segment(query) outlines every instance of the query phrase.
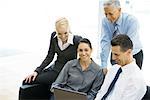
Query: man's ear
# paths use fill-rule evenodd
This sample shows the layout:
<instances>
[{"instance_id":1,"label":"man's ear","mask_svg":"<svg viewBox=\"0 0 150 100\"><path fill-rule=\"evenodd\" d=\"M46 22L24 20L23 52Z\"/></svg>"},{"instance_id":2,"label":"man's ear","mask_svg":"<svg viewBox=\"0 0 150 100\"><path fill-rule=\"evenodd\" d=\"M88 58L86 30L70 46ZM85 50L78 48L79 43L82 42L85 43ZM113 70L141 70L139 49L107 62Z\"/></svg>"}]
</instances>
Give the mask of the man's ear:
<instances>
[{"instance_id":1,"label":"man's ear","mask_svg":"<svg viewBox=\"0 0 150 100\"><path fill-rule=\"evenodd\" d=\"M132 52L132 49L128 49L127 52L129 54L133 53Z\"/></svg>"},{"instance_id":2,"label":"man's ear","mask_svg":"<svg viewBox=\"0 0 150 100\"><path fill-rule=\"evenodd\" d=\"M119 12L121 12L121 8L119 8Z\"/></svg>"}]
</instances>

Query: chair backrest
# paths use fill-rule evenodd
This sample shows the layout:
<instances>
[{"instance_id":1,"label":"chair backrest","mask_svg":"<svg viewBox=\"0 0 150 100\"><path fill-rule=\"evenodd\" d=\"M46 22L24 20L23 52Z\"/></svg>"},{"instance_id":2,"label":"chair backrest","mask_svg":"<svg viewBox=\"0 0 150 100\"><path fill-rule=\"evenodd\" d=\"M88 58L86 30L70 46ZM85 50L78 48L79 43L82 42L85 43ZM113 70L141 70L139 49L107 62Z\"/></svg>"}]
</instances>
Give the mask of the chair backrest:
<instances>
[{"instance_id":1,"label":"chair backrest","mask_svg":"<svg viewBox=\"0 0 150 100\"><path fill-rule=\"evenodd\" d=\"M46 100L44 99L48 100L50 98L51 94L52 93L48 90L48 86L43 85L39 84L35 84L31 85L22 85L19 90L19 93L18 100L40 100L38 99L42 100Z\"/></svg>"},{"instance_id":2,"label":"chair backrest","mask_svg":"<svg viewBox=\"0 0 150 100\"><path fill-rule=\"evenodd\" d=\"M147 90L146 93L142 99L143 100L150 100L150 86L147 86Z\"/></svg>"}]
</instances>

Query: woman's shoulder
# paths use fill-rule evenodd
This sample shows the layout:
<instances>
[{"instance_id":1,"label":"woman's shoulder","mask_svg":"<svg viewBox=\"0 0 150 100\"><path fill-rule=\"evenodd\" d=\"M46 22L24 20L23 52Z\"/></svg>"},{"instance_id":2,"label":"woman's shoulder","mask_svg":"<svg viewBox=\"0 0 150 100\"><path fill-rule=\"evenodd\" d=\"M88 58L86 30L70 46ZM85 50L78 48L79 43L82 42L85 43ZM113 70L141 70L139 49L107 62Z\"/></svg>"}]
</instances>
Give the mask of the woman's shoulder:
<instances>
[{"instance_id":1,"label":"woman's shoulder","mask_svg":"<svg viewBox=\"0 0 150 100\"><path fill-rule=\"evenodd\" d=\"M94 71L96 72L100 72L101 73L103 69L99 66L101 65L99 65L94 61L92 59L92 64L91 65Z\"/></svg>"},{"instance_id":2,"label":"woman's shoulder","mask_svg":"<svg viewBox=\"0 0 150 100\"><path fill-rule=\"evenodd\" d=\"M50 41L51 39L51 41L56 40L57 40L57 35L55 31L51 33Z\"/></svg>"},{"instance_id":3,"label":"woman's shoulder","mask_svg":"<svg viewBox=\"0 0 150 100\"><path fill-rule=\"evenodd\" d=\"M51 37L55 37L56 35L56 31L55 31L51 33Z\"/></svg>"},{"instance_id":4,"label":"woman's shoulder","mask_svg":"<svg viewBox=\"0 0 150 100\"><path fill-rule=\"evenodd\" d=\"M92 67L93 65L95 69L101 69L100 65L98 65L92 58Z\"/></svg>"}]
</instances>

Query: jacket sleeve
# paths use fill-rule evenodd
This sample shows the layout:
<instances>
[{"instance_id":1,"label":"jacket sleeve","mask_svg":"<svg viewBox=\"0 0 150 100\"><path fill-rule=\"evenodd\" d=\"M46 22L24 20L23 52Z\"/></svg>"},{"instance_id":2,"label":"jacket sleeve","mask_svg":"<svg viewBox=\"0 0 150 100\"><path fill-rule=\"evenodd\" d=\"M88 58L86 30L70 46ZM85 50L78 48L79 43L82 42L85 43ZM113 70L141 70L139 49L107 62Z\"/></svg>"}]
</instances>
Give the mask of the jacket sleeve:
<instances>
[{"instance_id":1,"label":"jacket sleeve","mask_svg":"<svg viewBox=\"0 0 150 100\"><path fill-rule=\"evenodd\" d=\"M49 48L48 53L46 57L39 67L37 67L35 71L39 73L41 73L42 70L51 63L54 57L55 53L55 46L54 37L56 34L56 32L53 32L51 36Z\"/></svg>"}]
</instances>

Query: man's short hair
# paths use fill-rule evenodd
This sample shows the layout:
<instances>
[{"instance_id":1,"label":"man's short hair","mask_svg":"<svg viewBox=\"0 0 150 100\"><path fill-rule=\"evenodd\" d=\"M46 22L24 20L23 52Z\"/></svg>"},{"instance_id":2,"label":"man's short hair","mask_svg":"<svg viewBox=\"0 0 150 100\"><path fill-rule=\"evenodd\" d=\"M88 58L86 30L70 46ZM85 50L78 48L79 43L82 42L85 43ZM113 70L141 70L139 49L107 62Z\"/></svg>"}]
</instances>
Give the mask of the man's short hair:
<instances>
[{"instance_id":1,"label":"man's short hair","mask_svg":"<svg viewBox=\"0 0 150 100\"><path fill-rule=\"evenodd\" d=\"M118 0L104 0L103 5L104 7L111 6L118 8L120 8L121 4L120 6L120 1Z\"/></svg>"},{"instance_id":2,"label":"man's short hair","mask_svg":"<svg viewBox=\"0 0 150 100\"><path fill-rule=\"evenodd\" d=\"M120 34L116 36L111 40L111 45L114 46L120 46L122 52L125 52L129 49L133 49L133 43L131 39L129 38L130 37L124 34Z\"/></svg>"}]
</instances>

